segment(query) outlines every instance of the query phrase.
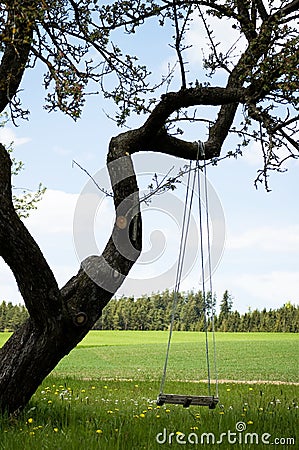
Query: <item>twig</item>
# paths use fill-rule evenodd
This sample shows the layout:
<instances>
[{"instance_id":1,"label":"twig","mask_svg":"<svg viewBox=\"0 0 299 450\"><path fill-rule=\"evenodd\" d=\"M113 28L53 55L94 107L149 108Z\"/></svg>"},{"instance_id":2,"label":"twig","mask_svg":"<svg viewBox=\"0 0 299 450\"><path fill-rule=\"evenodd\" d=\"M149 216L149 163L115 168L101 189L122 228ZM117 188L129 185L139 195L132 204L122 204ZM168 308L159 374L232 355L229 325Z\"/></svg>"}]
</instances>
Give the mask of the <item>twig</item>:
<instances>
[{"instance_id":1,"label":"twig","mask_svg":"<svg viewBox=\"0 0 299 450\"><path fill-rule=\"evenodd\" d=\"M93 182L98 189L108 197L113 197L113 194L110 192L109 192L100 186L96 181L92 175L77 162L74 159L72 162L72 167L75 163L83 172L85 172L88 176Z\"/></svg>"}]
</instances>

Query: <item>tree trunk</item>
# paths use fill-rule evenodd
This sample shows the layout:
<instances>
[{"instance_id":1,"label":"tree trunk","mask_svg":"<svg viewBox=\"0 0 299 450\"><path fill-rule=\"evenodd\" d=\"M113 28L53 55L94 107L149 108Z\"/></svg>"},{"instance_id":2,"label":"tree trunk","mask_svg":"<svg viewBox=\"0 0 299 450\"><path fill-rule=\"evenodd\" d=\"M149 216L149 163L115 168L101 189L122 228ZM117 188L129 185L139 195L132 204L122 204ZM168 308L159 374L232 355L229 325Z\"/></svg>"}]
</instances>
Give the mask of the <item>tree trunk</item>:
<instances>
[{"instance_id":1,"label":"tree trunk","mask_svg":"<svg viewBox=\"0 0 299 450\"><path fill-rule=\"evenodd\" d=\"M30 315L29 319L12 336L0 350L0 411L11 413L16 412L24 407L45 377L54 369L58 362L80 342L100 316L102 310L122 283L141 251L141 218L139 208L138 188L131 158L128 154L129 145L124 153L122 149L126 140L114 138L111 142L108 157L108 168L113 189L116 215L115 225L110 238L101 256L91 256L82 262L79 272L59 291L56 281L39 248L15 212L11 198L11 161L4 147L0 144L0 253L14 274Z\"/></svg>"}]
</instances>

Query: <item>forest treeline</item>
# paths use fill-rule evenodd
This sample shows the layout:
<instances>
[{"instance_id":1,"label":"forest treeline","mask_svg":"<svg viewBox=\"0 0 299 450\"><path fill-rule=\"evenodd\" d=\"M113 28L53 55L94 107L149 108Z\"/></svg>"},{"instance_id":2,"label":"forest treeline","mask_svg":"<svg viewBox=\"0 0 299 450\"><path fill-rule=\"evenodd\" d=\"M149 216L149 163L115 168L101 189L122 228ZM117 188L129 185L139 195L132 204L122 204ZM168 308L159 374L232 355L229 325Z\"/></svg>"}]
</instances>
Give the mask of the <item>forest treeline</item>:
<instances>
[{"instance_id":1,"label":"forest treeline","mask_svg":"<svg viewBox=\"0 0 299 450\"><path fill-rule=\"evenodd\" d=\"M95 325L93 329L104 330L168 330L170 325L173 311L174 293L166 290L164 292L138 298L130 297L113 298L104 309L102 316ZM214 314L214 331L231 332L299 332L299 307L288 302L278 309L249 310L242 314L233 309L233 300L226 290L221 301L218 314ZM203 331L207 328L212 330L212 312L215 308L216 301L208 294L205 299L200 291L195 293L191 291L177 294L174 318L174 330L189 331ZM24 305L15 305L3 301L0 305L0 331L14 331L29 316Z\"/></svg>"},{"instance_id":2,"label":"forest treeline","mask_svg":"<svg viewBox=\"0 0 299 450\"><path fill-rule=\"evenodd\" d=\"M3 301L0 305L0 331L14 331L25 321L28 316L27 308L23 305L14 305L10 302Z\"/></svg>"},{"instance_id":3,"label":"forest treeline","mask_svg":"<svg viewBox=\"0 0 299 450\"><path fill-rule=\"evenodd\" d=\"M169 330L173 309L174 292L166 291L138 298L130 297L124 297L117 299L112 299L104 309L102 316L95 325L94 329L113 330ZM252 331L275 332L299 332L299 307L288 302L278 309L249 310L242 314L233 310L233 303L231 295L226 290L220 304L219 314L214 314L214 331L233 332L248 332ZM216 299L211 300L209 293L205 301L201 292L196 292L177 293L174 321L174 330L189 331L204 331L207 327L210 331L212 327L211 312L215 307Z\"/></svg>"}]
</instances>

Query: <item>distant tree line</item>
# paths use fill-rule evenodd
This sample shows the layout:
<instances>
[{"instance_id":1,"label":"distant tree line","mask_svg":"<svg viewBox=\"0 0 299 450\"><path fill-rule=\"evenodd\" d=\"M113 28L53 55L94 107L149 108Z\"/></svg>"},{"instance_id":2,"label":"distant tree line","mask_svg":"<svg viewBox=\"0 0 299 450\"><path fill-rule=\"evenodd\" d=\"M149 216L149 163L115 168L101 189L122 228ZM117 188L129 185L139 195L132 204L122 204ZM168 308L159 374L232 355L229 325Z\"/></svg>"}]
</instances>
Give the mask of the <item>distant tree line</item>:
<instances>
[{"instance_id":1,"label":"distant tree line","mask_svg":"<svg viewBox=\"0 0 299 450\"><path fill-rule=\"evenodd\" d=\"M169 330L173 309L174 293L166 290L164 292L138 298L130 297L122 297L118 299L112 299L104 309L102 316L95 325L94 329L113 330ZM233 310L233 302L229 292L225 291L220 306L219 314L214 314L214 331L233 332L248 332L252 331L277 332L299 332L299 307L288 302L278 309L250 310L242 314ZM174 330L189 331L203 331L212 329L212 311L215 307L216 299L212 299L209 293L205 301L201 292L194 292L178 293L174 319Z\"/></svg>"},{"instance_id":2,"label":"distant tree line","mask_svg":"<svg viewBox=\"0 0 299 450\"><path fill-rule=\"evenodd\" d=\"M18 305L14 305L10 302L3 301L0 305L0 332L7 331L14 331L25 321L28 316L28 312L25 306L20 304Z\"/></svg>"},{"instance_id":3,"label":"distant tree line","mask_svg":"<svg viewBox=\"0 0 299 450\"><path fill-rule=\"evenodd\" d=\"M104 309L102 316L95 325L93 329L106 330L168 330L172 319L174 299L176 303L174 318L174 330L189 331L203 331L212 329L212 313L215 308L216 300L208 293L205 300L201 291L180 293L175 298L173 292L166 290L164 292L138 298L130 297L113 298ZM233 309L233 302L230 294L225 290L220 305L219 313L214 315L214 331L231 332L252 332L256 331L271 332L299 332L299 307L288 302L278 309L249 310L242 314ZM0 331L14 331L29 316L24 305L16 305L3 301L0 305Z\"/></svg>"}]
</instances>

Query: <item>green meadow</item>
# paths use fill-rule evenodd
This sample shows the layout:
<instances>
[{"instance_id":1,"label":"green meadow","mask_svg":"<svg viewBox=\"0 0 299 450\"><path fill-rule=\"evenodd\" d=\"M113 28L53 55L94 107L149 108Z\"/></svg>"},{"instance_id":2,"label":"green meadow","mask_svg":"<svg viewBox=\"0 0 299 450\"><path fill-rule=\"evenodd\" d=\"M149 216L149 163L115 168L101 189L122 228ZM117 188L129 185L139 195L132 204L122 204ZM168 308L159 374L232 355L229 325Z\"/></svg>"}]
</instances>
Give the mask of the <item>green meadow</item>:
<instances>
[{"instance_id":1,"label":"green meadow","mask_svg":"<svg viewBox=\"0 0 299 450\"><path fill-rule=\"evenodd\" d=\"M121 449L196 448L250 448L254 449L267 448L271 445L281 449L299 449L298 422L298 335L283 333L216 333L216 344L220 402L214 411L204 407L191 407L187 409L174 405L157 406L155 402L159 389L162 373L168 336L168 332L104 331L92 331L69 355L64 358L39 388L24 411L16 418L2 418L0 424L0 448L6 450L65 449ZM172 340L165 392L198 395L208 395L205 344L205 334L193 332L175 332ZM214 377L213 341L209 342L211 370ZM9 333L0 333L0 347L8 337ZM216 392L215 384L211 383L212 394Z\"/></svg>"}]
</instances>

